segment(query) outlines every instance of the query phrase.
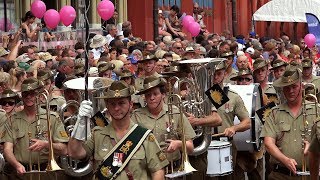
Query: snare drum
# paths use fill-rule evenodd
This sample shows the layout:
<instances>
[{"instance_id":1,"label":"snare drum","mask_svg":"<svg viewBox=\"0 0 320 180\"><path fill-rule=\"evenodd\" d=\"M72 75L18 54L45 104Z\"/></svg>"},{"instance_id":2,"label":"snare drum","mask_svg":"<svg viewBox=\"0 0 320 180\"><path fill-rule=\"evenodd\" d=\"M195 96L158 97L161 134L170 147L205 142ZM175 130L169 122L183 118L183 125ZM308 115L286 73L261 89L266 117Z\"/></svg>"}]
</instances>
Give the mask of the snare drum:
<instances>
[{"instance_id":1,"label":"snare drum","mask_svg":"<svg viewBox=\"0 0 320 180\"><path fill-rule=\"evenodd\" d=\"M223 176L231 174L233 171L232 161L231 148L231 143L226 141L211 141L210 145L208 149L208 153L207 158L208 162L207 171L206 175L212 177L215 176Z\"/></svg>"},{"instance_id":2,"label":"snare drum","mask_svg":"<svg viewBox=\"0 0 320 180\"><path fill-rule=\"evenodd\" d=\"M237 93L242 99L247 110L248 110L250 119L251 119L251 128L246 131L242 132L238 132L234 135L233 139L235 144L238 151L247 151L251 152L260 150L261 142L260 136L262 129L262 125L263 125L258 116L256 113L256 110L260 109L263 105L262 91L260 85L256 84L251 84L253 85L229 85L229 89ZM235 116L234 123L235 125L240 123L239 119Z\"/></svg>"}]
</instances>

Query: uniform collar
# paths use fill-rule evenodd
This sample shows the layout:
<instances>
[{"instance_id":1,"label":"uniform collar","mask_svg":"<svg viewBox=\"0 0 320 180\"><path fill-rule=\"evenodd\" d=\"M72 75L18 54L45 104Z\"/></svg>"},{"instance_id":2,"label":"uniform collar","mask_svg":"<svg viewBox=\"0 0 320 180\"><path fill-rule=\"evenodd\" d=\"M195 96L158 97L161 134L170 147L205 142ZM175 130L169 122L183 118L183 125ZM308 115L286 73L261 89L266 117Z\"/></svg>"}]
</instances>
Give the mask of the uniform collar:
<instances>
[{"instance_id":1,"label":"uniform collar","mask_svg":"<svg viewBox=\"0 0 320 180\"><path fill-rule=\"evenodd\" d=\"M158 114L156 118L155 118L153 114L150 113L147 107L141 108L141 112L149 117L153 119L157 119L163 116L168 110L168 105L164 103L162 109L159 114Z\"/></svg>"},{"instance_id":2,"label":"uniform collar","mask_svg":"<svg viewBox=\"0 0 320 180\"><path fill-rule=\"evenodd\" d=\"M100 133L104 135L110 136L110 138L115 139L117 141L119 140L116 135L116 133L112 125L112 124L107 125L109 126L104 127L104 130ZM128 130L130 130L135 124L134 122L130 120L130 124Z\"/></svg>"}]
</instances>

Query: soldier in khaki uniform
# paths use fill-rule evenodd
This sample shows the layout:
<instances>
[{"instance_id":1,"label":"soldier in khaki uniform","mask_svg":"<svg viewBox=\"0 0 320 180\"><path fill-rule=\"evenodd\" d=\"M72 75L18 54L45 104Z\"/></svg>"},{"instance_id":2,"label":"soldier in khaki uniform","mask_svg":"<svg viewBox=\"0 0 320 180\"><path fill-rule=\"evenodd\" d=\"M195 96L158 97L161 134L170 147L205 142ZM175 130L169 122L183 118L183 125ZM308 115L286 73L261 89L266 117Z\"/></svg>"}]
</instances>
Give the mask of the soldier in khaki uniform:
<instances>
[{"instance_id":1,"label":"soldier in khaki uniform","mask_svg":"<svg viewBox=\"0 0 320 180\"><path fill-rule=\"evenodd\" d=\"M312 74L313 68L313 63L311 59L307 58L301 61L303 62L301 63L302 67L302 82L307 83L311 83L315 85L316 89L316 93L318 98L320 98L319 90L320 84L320 79L319 77Z\"/></svg>"},{"instance_id":2,"label":"soldier in khaki uniform","mask_svg":"<svg viewBox=\"0 0 320 180\"><path fill-rule=\"evenodd\" d=\"M147 105L146 107L140 108L134 111L132 115L133 121L146 128L150 129L154 133L156 138L159 142L161 147L166 149L168 160L172 163L171 166L175 168L179 167L180 153L181 147L182 149L181 136L177 132L179 131L178 128L181 128L180 117L180 113L181 113L177 107L172 105L173 120L169 118L169 109L168 105L163 102L166 96L166 91L165 87L167 82L164 78L160 78L155 76L149 76L144 79L143 89L136 95L144 94L146 99ZM192 140L195 136L195 133L193 129L185 115L183 115L183 127L185 131L186 144L188 153L192 152L194 147L193 146Z\"/></svg>"},{"instance_id":3,"label":"soldier in khaki uniform","mask_svg":"<svg viewBox=\"0 0 320 180\"><path fill-rule=\"evenodd\" d=\"M89 101L83 101L80 107L77 122L73 131L68 145L69 155L74 158L81 159L88 158L93 156L94 160L94 170L97 174L101 172L105 177L111 178L115 174L110 171L111 167L119 166L119 160L111 150L125 139L126 139L132 128L137 126L130 120L130 114L133 104L130 97L134 93L133 88L121 81L114 81L101 98L104 98L109 113L112 118L111 124L103 127L96 127L93 129L91 137L84 144L83 141L85 138L85 121L86 117L91 117L93 110ZM149 133L147 137L141 141L141 145L129 161L127 167L118 173L116 179L164 179L164 171L163 169L168 163L164 154L161 150L156 139L152 133ZM98 168L108 154L114 157L112 165L106 166L104 165ZM87 129L87 133L90 134L90 129Z\"/></svg>"},{"instance_id":4,"label":"soldier in khaki uniform","mask_svg":"<svg viewBox=\"0 0 320 180\"><path fill-rule=\"evenodd\" d=\"M234 57L234 53L231 51L227 51L229 52L225 52L220 55L221 58L225 58L227 59L225 63L226 63L225 78L224 76L223 83L229 83L234 84L234 82L230 80L232 77L237 76L237 69L236 71L233 67L232 69L232 65Z\"/></svg>"},{"instance_id":5,"label":"soldier in khaki uniform","mask_svg":"<svg viewBox=\"0 0 320 180\"><path fill-rule=\"evenodd\" d=\"M271 66L270 71L273 71L274 79L275 80L279 79L283 74L285 71L286 67L288 64L284 61L281 59L277 59L273 61L272 64L272 68Z\"/></svg>"},{"instance_id":6,"label":"soldier in khaki uniform","mask_svg":"<svg viewBox=\"0 0 320 180\"><path fill-rule=\"evenodd\" d=\"M42 83L36 79L32 78L29 78L23 81L21 89L22 93L22 100L24 104L24 110L16 113L12 115L12 126L5 134L3 138L4 143L4 155L8 163L5 168L5 172L11 179L29 179L32 174L24 174L28 171L39 168L42 172L46 168L48 160L48 152L49 144L47 140L48 136L47 117L46 110L39 108L36 103L36 98L39 90L42 86ZM67 145L64 143L68 142L68 137L60 120L58 114L49 111L50 118L53 147L54 154L67 155ZM49 178L56 175L51 173L41 173L41 178ZM59 173L59 177L64 175ZM38 164L38 159L39 161L39 167Z\"/></svg>"},{"instance_id":7,"label":"soldier in khaki uniform","mask_svg":"<svg viewBox=\"0 0 320 180\"><path fill-rule=\"evenodd\" d=\"M263 178L263 159L264 149L260 149L262 150L256 152L240 151L237 152L237 164L235 169L235 173L238 179L240 180L245 179L245 175L244 172L247 172L247 176L249 180L262 180ZM250 69L239 69L238 74L238 75L230 79L237 82L237 85L249 85L253 83L253 78L252 73ZM268 97L264 97L265 100Z\"/></svg>"},{"instance_id":8,"label":"soldier in khaki uniform","mask_svg":"<svg viewBox=\"0 0 320 180\"><path fill-rule=\"evenodd\" d=\"M255 83L259 83L261 87L262 91L262 94L264 94L268 96L268 100L271 102L272 101L276 103L279 103L278 97L277 93L275 89L272 85L268 83L269 67L269 63L268 61L261 58L259 58L254 61L253 66L254 72L253 70L254 81Z\"/></svg>"},{"instance_id":9,"label":"soldier in khaki uniform","mask_svg":"<svg viewBox=\"0 0 320 180\"><path fill-rule=\"evenodd\" d=\"M147 52L144 56L143 60L139 60L138 63L141 63L144 71L144 76L142 77L137 78L135 81L135 88L138 92L139 91L144 88L143 87L144 78L145 78L152 75L158 77L162 76L160 75L156 72L156 63L158 60L155 55L148 53Z\"/></svg>"},{"instance_id":10,"label":"soldier in khaki uniform","mask_svg":"<svg viewBox=\"0 0 320 180\"><path fill-rule=\"evenodd\" d=\"M43 82L44 86L44 89L51 95L50 104L50 110L53 111L58 112L61 106L66 103L66 101L64 97L59 95L56 95L54 92L54 88L55 88L53 84L54 83L53 79L54 81L53 73L49 70L45 69L43 70L39 70L37 74L37 79ZM42 96L42 99L41 97L42 102L46 102L45 101ZM43 106L41 107L45 109L45 105L41 105Z\"/></svg>"},{"instance_id":11,"label":"soldier in khaki uniform","mask_svg":"<svg viewBox=\"0 0 320 180\"><path fill-rule=\"evenodd\" d=\"M223 61L222 60L216 68L216 70L214 74L213 81L214 84L219 84L226 93L229 99L229 101L227 102L217 110L218 113L222 120L222 126L218 128L218 133L222 133L226 136L228 137L232 137L234 136L236 132L242 132L250 128L251 124L251 122L249 118L249 114L247 110L241 97L235 92L231 90L230 89L226 90L227 87L223 87L223 82L225 73L227 66L227 64ZM235 168L236 162L237 151L235 146L232 142L233 146L232 147L232 153L233 165ZM234 172L233 175L224 176L215 178L210 178L213 179L231 179L235 178L236 174ZM235 125L234 120L235 116L237 116L240 121L240 123Z\"/></svg>"},{"instance_id":12,"label":"soldier in khaki uniform","mask_svg":"<svg viewBox=\"0 0 320 180\"><path fill-rule=\"evenodd\" d=\"M301 82L302 76L299 69L291 67L286 70L282 77L277 80L272 84L276 87L281 87L285 94L286 102L271 109L271 111L265 122L262 132L261 137L264 137L264 142L267 150L271 156L270 162L273 168L271 173L268 178L270 180L286 179L291 180L302 179L302 176L296 176L297 171L301 171L302 167L302 160L306 153L311 137L310 131L315 118L315 106L308 103L306 106L306 112L303 112L303 96L302 98L303 85ZM306 163L306 167L308 170L308 166Z\"/></svg>"}]
</instances>

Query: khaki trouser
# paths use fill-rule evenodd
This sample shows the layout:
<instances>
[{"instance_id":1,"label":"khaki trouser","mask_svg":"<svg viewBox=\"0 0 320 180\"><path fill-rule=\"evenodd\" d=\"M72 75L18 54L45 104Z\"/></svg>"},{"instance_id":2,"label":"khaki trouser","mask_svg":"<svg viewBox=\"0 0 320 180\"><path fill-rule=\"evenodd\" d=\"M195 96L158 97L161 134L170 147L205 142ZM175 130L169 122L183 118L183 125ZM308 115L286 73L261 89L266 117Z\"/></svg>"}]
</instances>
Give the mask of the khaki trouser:
<instances>
[{"instance_id":1,"label":"khaki trouser","mask_svg":"<svg viewBox=\"0 0 320 180\"><path fill-rule=\"evenodd\" d=\"M187 180L193 180L195 179L200 180L204 180L206 178L207 162L207 150L206 152L198 156L189 156L189 160L192 167L196 169L197 171L187 176Z\"/></svg>"}]
</instances>

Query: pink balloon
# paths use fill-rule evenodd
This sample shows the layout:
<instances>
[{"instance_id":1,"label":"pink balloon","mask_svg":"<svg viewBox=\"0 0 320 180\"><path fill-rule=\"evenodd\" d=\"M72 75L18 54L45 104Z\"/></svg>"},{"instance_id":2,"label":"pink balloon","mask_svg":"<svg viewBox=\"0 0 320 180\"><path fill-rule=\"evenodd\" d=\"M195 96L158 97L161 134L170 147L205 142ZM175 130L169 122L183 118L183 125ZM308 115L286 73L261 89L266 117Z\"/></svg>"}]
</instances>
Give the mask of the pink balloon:
<instances>
[{"instance_id":1,"label":"pink balloon","mask_svg":"<svg viewBox=\"0 0 320 180\"><path fill-rule=\"evenodd\" d=\"M316 41L316 37L312 34L307 34L304 38L305 42L307 46L307 47L311 48L315 45Z\"/></svg>"},{"instance_id":2,"label":"pink balloon","mask_svg":"<svg viewBox=\"0 0 320 180\"><path fill-rule=\"evenodd\" d=\"M111 18L112 17L114 13L114 8L115 10L113 3L111 1L107 0L102 0L104 1L99 2L97 8L98 13L103 20L107 20Z\"/></svg>"},{"instance_id":3,"label":"pink balloon","mask_svg":"<svg viewBox=\"0 0 320 180\"><path fill-rule=\"evenodd\" d=\"M44 15L44 14L46 11L46 6L44 2L39 0L35 0L31 5L31 11L35 17L39 18L40 20Z\"/></svg>"},{"instance_id":4,"label":"pink balloon","mask_svg":"<svg viewBox=\"0 0 320 180\"><path fill-rule=\"evenodd\" d=\"M66 26L68 26L72 24L76 17L76 13L75 9L71 6L65 6L63 7L62 7L59 14L60 14L60 16L62 23Z\"/></svg>"},{"instance_id":5,"label":"pink balloon","mask_svg":"<svg viewBox=\"0 0 320 180\"><path fill-rule=\"evenodd\" d=\"M1 18L0 21L0 29L1 31L5 31L5 18ZM14 28L13 25L9 19L7 19L7 31L12 30Z\"/></svg>"},{"instance_id":6,"label":"pink balloon","mask_svg":"<svg viewBox=\"0 0 320 180\"><path fill-rule=\"evenodd\" d=\"M183 18L182 23L183 27L185 27L188 31L188 29L191 23L192 24L194 22L195 22L193 17L189 15L187 15Z\"/></svg>"},{"instance_id":7,"label":"pink balloon","mask_svg":"<svg viewBox=\"0 0 320 180\"><path fill-rule=\"evenodd\" d=\"M53 9L49 9L51 10L46 11L44 15L44 20L47 26L52 29L56 28L60 21L60 17L59 13L55 10Z\"/></svg>"},{"instance_id":8,"label":"pink balloon","mask_svg":"<svg viewBox=\"0 0 320 180\"><path fill-rule=\"evenodd\" d=\"M192 37L198 36L200 32L201 27L200 27L199 23L195 22L194 22L190 24L188 29L191 34Z\"/></svg>"}]
</instances>

